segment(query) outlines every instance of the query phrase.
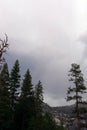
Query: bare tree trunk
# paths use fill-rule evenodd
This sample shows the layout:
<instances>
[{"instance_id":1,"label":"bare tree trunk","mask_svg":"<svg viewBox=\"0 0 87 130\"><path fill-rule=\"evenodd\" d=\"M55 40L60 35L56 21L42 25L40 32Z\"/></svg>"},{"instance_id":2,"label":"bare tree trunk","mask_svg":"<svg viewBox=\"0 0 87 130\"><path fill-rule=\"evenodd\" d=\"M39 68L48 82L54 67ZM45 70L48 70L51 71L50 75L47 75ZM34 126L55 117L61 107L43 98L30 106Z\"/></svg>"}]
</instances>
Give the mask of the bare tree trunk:
<instances>
[{"instance_id":1,"label":"bare tree trunk","mask_svg":"<svg viewBox=\"0 0 87 130\"><path fill-rule=\"evenodd\" d=\"M5 39L3 41L0 37L0 71L3 65L3 62L5 62L5 60L3 56L4 52L5 54L7 50L9 44L7 43L8 41L8 37L5 33Z\"/></svg>"},{"instance_id":2,"label":"bare tree trunk","mask_svg":"<svg viewBox=\"0 0 87 130\"><path fill-rule=\"evenodd\" d=\"M76 124L77 130L80 130L80 119L79 112L79 108L78 95L78 87L76 82Z\"/></svg>"}]
</instances>

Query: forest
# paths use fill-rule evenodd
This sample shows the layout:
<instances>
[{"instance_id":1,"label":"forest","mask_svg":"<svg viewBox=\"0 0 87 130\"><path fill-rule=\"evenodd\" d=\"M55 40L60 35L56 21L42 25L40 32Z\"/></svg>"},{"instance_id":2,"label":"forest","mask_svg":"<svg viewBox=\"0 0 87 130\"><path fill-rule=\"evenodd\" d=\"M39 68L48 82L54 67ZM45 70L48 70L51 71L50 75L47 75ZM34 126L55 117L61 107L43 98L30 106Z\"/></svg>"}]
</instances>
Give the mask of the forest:
<instances>
[{"instance_id":1,"label":"forest","mask_svg":"<svg viewBox=\"0 0 87 130\"><path fill-rule=\"evenodd\" d=\"M9 70L8 64L3 56L3 54L7 51L8 47L8 38L6 34L4 40L0 39L1 44L0 47L0 130L63 130L65 129L61 126L58 126L55 121L53 117L50 113L46 112L43 111L43 107L42 106L44 97L43 96L43 86L41 82L42 81L38 81L36 85L33 85L32 81L32 77L29 69L26 69L25 75L24 75L23 79L21 79L20 64L18 58L14 63L12 69Z\"/></svg>"}]
</instances>

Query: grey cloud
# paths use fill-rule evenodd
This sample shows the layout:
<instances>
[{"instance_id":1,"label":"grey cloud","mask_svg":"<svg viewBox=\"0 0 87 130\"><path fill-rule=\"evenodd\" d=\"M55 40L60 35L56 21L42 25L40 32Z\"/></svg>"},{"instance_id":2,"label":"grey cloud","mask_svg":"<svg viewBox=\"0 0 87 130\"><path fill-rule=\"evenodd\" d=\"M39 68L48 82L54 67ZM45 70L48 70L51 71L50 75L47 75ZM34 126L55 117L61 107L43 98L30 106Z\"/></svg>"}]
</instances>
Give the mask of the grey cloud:
<instances>
[{"instance_id":1,"label":"grey cloud","mask_svg":"<svg viewBox=\"0 0 87 130\"><path fill-rule=\"evenodd\" d=\"M66 101L64 100L68 84L68 79L67 75L70 65L72 62L76 62L80 63L81 59L82 59L83 51L82 45L81 43L77 43L76 38L76 28L77 24L75 23L76 19L76 11L75 13L76 5L75 7L76 2L73 0L66 0L68 1L62 0L43 0L45 1L37 0L31 0L33 1L25 0L18 0L14 0L10 1L10 0L7 1L3 0L0 5L0 24L0 31L7 33L9 38L9 44L10 44L8 53L6 56L6 58L9 64L10 68L16 59L19 59L21 64L21 70L23 75L28 67L30 69L34 84L40 79L45 87L44 88L46 98L44 99L47 100L51 105L53 102L57 103L57 99L58 100L59 105L61 101L63 103ZM0 36L2 35L0 32Z\"/></svg>"},{"instance_id":2,"label":"grey cloud","mask_svg":"<svg viewBox=\"0 0 87 130\"><path fill-rule=\"evenodd\" d=\"M44 88L44 95L47 95L47 97L50 97L48 98L56 101L63 98L63 100L64 100L66 92L68 85L67 80L68 82L67 76L68 75L64 73L67 73L66 70L63 69L61 65L56 62L53 62L55 61L51 59L51 61L47 58L46 60L46 57L42 57L42 55L39 55L39 58L38 55L28 55L18 54L10 51L10 54L9 52L7 56L6 54L6 59L9 64L10 68L11 68L13 64L16 59L19 59L21 66L21 71L24 76L24 74L27 68L29 68L32 76L34 85L39 81L37 80L41 80L43 84ZM52 104L49 100L48 104L50 103ZM48 99L44 98L46 99L45 101Z\"/></svg>"},{"instance_id":3,"label":"grey cloud","mask_svg":"<svg viewBox=\"0 0 87 130\"><path fill-rule=\"evenodd\" d=\"M85 44L87 44L87 32L83 32L85 33L81 34L78 40L84 43Z\"/></svg>"},{"instance_id":4,"label":"grey cloud","mask_svg":"<svg viewBox=\"0 0 87 130\"><path fill-rule=\"evenodd\" d=\"M9 38L10 46L10 53L8 54L7 58L7 60L9 56L9 63L13 63L15 61L12 61L18 58L20 60L22 73L24 74L26 70L26 68L29 68L31 72L33 79L34 84L36 84L38 80L41 80L43 84L44 88L45 101L48 101L49 104L55 104L58 102L60 106L60 101L58 100L62 100L63 104L65 103L66 104L65 98L66 94L66 91L69 85L68 80L68 72L70 65L73 61L73 60L78 61L76 60L80 58L76 58L77 50L80 50L78 49L77 48L78 46L77 43L74 43L76 47L77 46L75 49L71 41L68 37L68 36L63 33L64 32L60 30L60 32L52 28L50 28L51 31L46 30L44 33L46 33L45 38L41 38L40 41L37 40L35 41L34 42L21 39L21 40L19 39ZM74 60L73 56L74 54L75 58ZM81 53L78 51L79 52L78 55ZM38 43L39 41L41 43Z\"/></svg>"},{"instance_id":5,"label":"grey cloud","mask_svg":"<svg viewBox=\"0 0 87 130\"><path fill-rule=\"evenodd\" d=\"M78 42L80 42L82 44L83 50L82 62L85 62L87 58L87 32L82 33L79 37L78 40Z\"/></svg>"}]
</instances>

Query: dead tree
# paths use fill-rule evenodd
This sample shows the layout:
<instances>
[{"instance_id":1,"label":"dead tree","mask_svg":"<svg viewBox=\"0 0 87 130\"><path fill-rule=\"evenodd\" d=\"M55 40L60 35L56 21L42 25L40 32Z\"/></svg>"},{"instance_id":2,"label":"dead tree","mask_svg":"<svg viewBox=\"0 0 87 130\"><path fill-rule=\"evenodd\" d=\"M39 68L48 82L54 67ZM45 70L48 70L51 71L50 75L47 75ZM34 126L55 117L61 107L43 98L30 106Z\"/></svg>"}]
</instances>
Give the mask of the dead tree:
<instances>
[{"instance_id":1,"label":"dead tree","mask_svg":"<svg viewBox=\"0 0 87 130\"><path fill-rule=\"evenodd\" d=\"M2 65L5 61L4 57L3 56L4 52L5 54L7 50L9 45L8 42L8 38L7 34L5 34L5 38L3 39L0 38L0 70L2 66Z\"/></svg>"}]
</instances>

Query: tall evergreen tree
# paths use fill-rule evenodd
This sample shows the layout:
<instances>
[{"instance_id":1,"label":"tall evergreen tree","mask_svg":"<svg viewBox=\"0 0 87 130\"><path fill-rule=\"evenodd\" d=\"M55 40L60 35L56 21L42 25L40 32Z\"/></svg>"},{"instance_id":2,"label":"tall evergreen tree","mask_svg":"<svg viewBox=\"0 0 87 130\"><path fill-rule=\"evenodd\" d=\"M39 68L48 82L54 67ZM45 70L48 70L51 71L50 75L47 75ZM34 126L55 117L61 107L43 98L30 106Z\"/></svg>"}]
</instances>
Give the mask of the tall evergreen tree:
<instances>
[{"instance_id":1,"label":"tall evergreen tree","mask_svg":"<svg viewBox=\"0 0 87 130\"><path fill-rule=\"evenodd\" d=\"M16 103L18 96L19 93L18 90L20 86L20 69L19 62L20 61L16 60L13 67L11 71L10 78L10 93L11 105L14 110L15 101Z\"/></svg>"},{"instance_id":2,"label":"tall evergreen tree","mask_svg":"<svg viewBox=\"0 0 87 130\"><path fill-rule=\"evenodd\" d=\"M12 113L10 106L9 91L9 74L8 67L7 63L5 63L1 71L0 76L0 129L3 130L8 130L9 129L10 130L12 122L12 117L11 119L12 115L11 113Z\"/></svg>"},{"instance_id":3,"label":"tall evergreen tree","mask_svg":"<svg viewBox=\"0 0 87 130\"><path fill-rule=\"evenodd\" d=\"M74 85L74 87L69 87L67 91L67 101L75 100L75 106L76 120L76 124L77 130L80 130L80 117L79 104L82 100L82 94L86 92L86 88L84 84L84 80L83 75L80 69L80 65L78 65L74 63L74 64L71 65L71 68L69 72L69 78L70 76L69 81L72 81Z\"/></svg>"},{"instance_id":4,"label":"tall evergreen tree","mask_svg":"<svg viewBox=\"0 0 87 130\"><path fill-rule=\"evenodd\" d=\"M5 96L9 96L9 74L8 67L7 63L5 63L1 71L0 76L0 81L1 87L4 87L2 88L1 88L4 93ZM5 93L6 93L6 94L5 95Z\"/></svg>"},{"instance_id":5,"label":"tall evergreen tree","mask_svg":"<svg viewBox=\"0 0 87 130\"><path fill-rule=\"evenodd\" d=\"M43 112L42 108L43 100L43 90L42 83L39 81L35 87L34 95L35 101L34 99L35 103L35 112L34 116L32 116L31 120L30 125L32 129L33 130L43 130Z\"/></svg>"},{"instance_id":6,"label":"tall evergreen tree","mask_svg":"<svg viewBox=\"0 0 87 130\"><path fill-rule=\"evenodd\" d=\"M21 93L18 104L17 104L15 116L15 121L17 128L15 129L20 130L28 130L26 129L30 130L32 129L30 124L31 120L31 119L34 115L35 114L34 107L35 109L34 96L32 81L32 78L30 74L29 69L27 69L26 73L25 73L21 89Z\"/></svg>"},{"instance_id":7,"label":"tall evergreen tree","mask_svg":"<svg viewBox=\"0 0 87 130\"><path fill-rule=\"evenodd\" d=\"M26 97L31 97L33 95L33 91L32 78L30 74L29 69L27 69L26 73L25 73L22 86L21 91L22 89L21 96Z\"/></svg>"},{"instance_id":8,"label":"tall evergreen tree","mask_svg":"<svg viewBox=\"0 0 87 130\"><path fill-rule=\"evenodd\" d=\"M35 99L36 107L37 115L42 114L42 110L43 96L43 87L41 81L39 81L37 85L35 87Z\"/></svg>"}]
</instances>

